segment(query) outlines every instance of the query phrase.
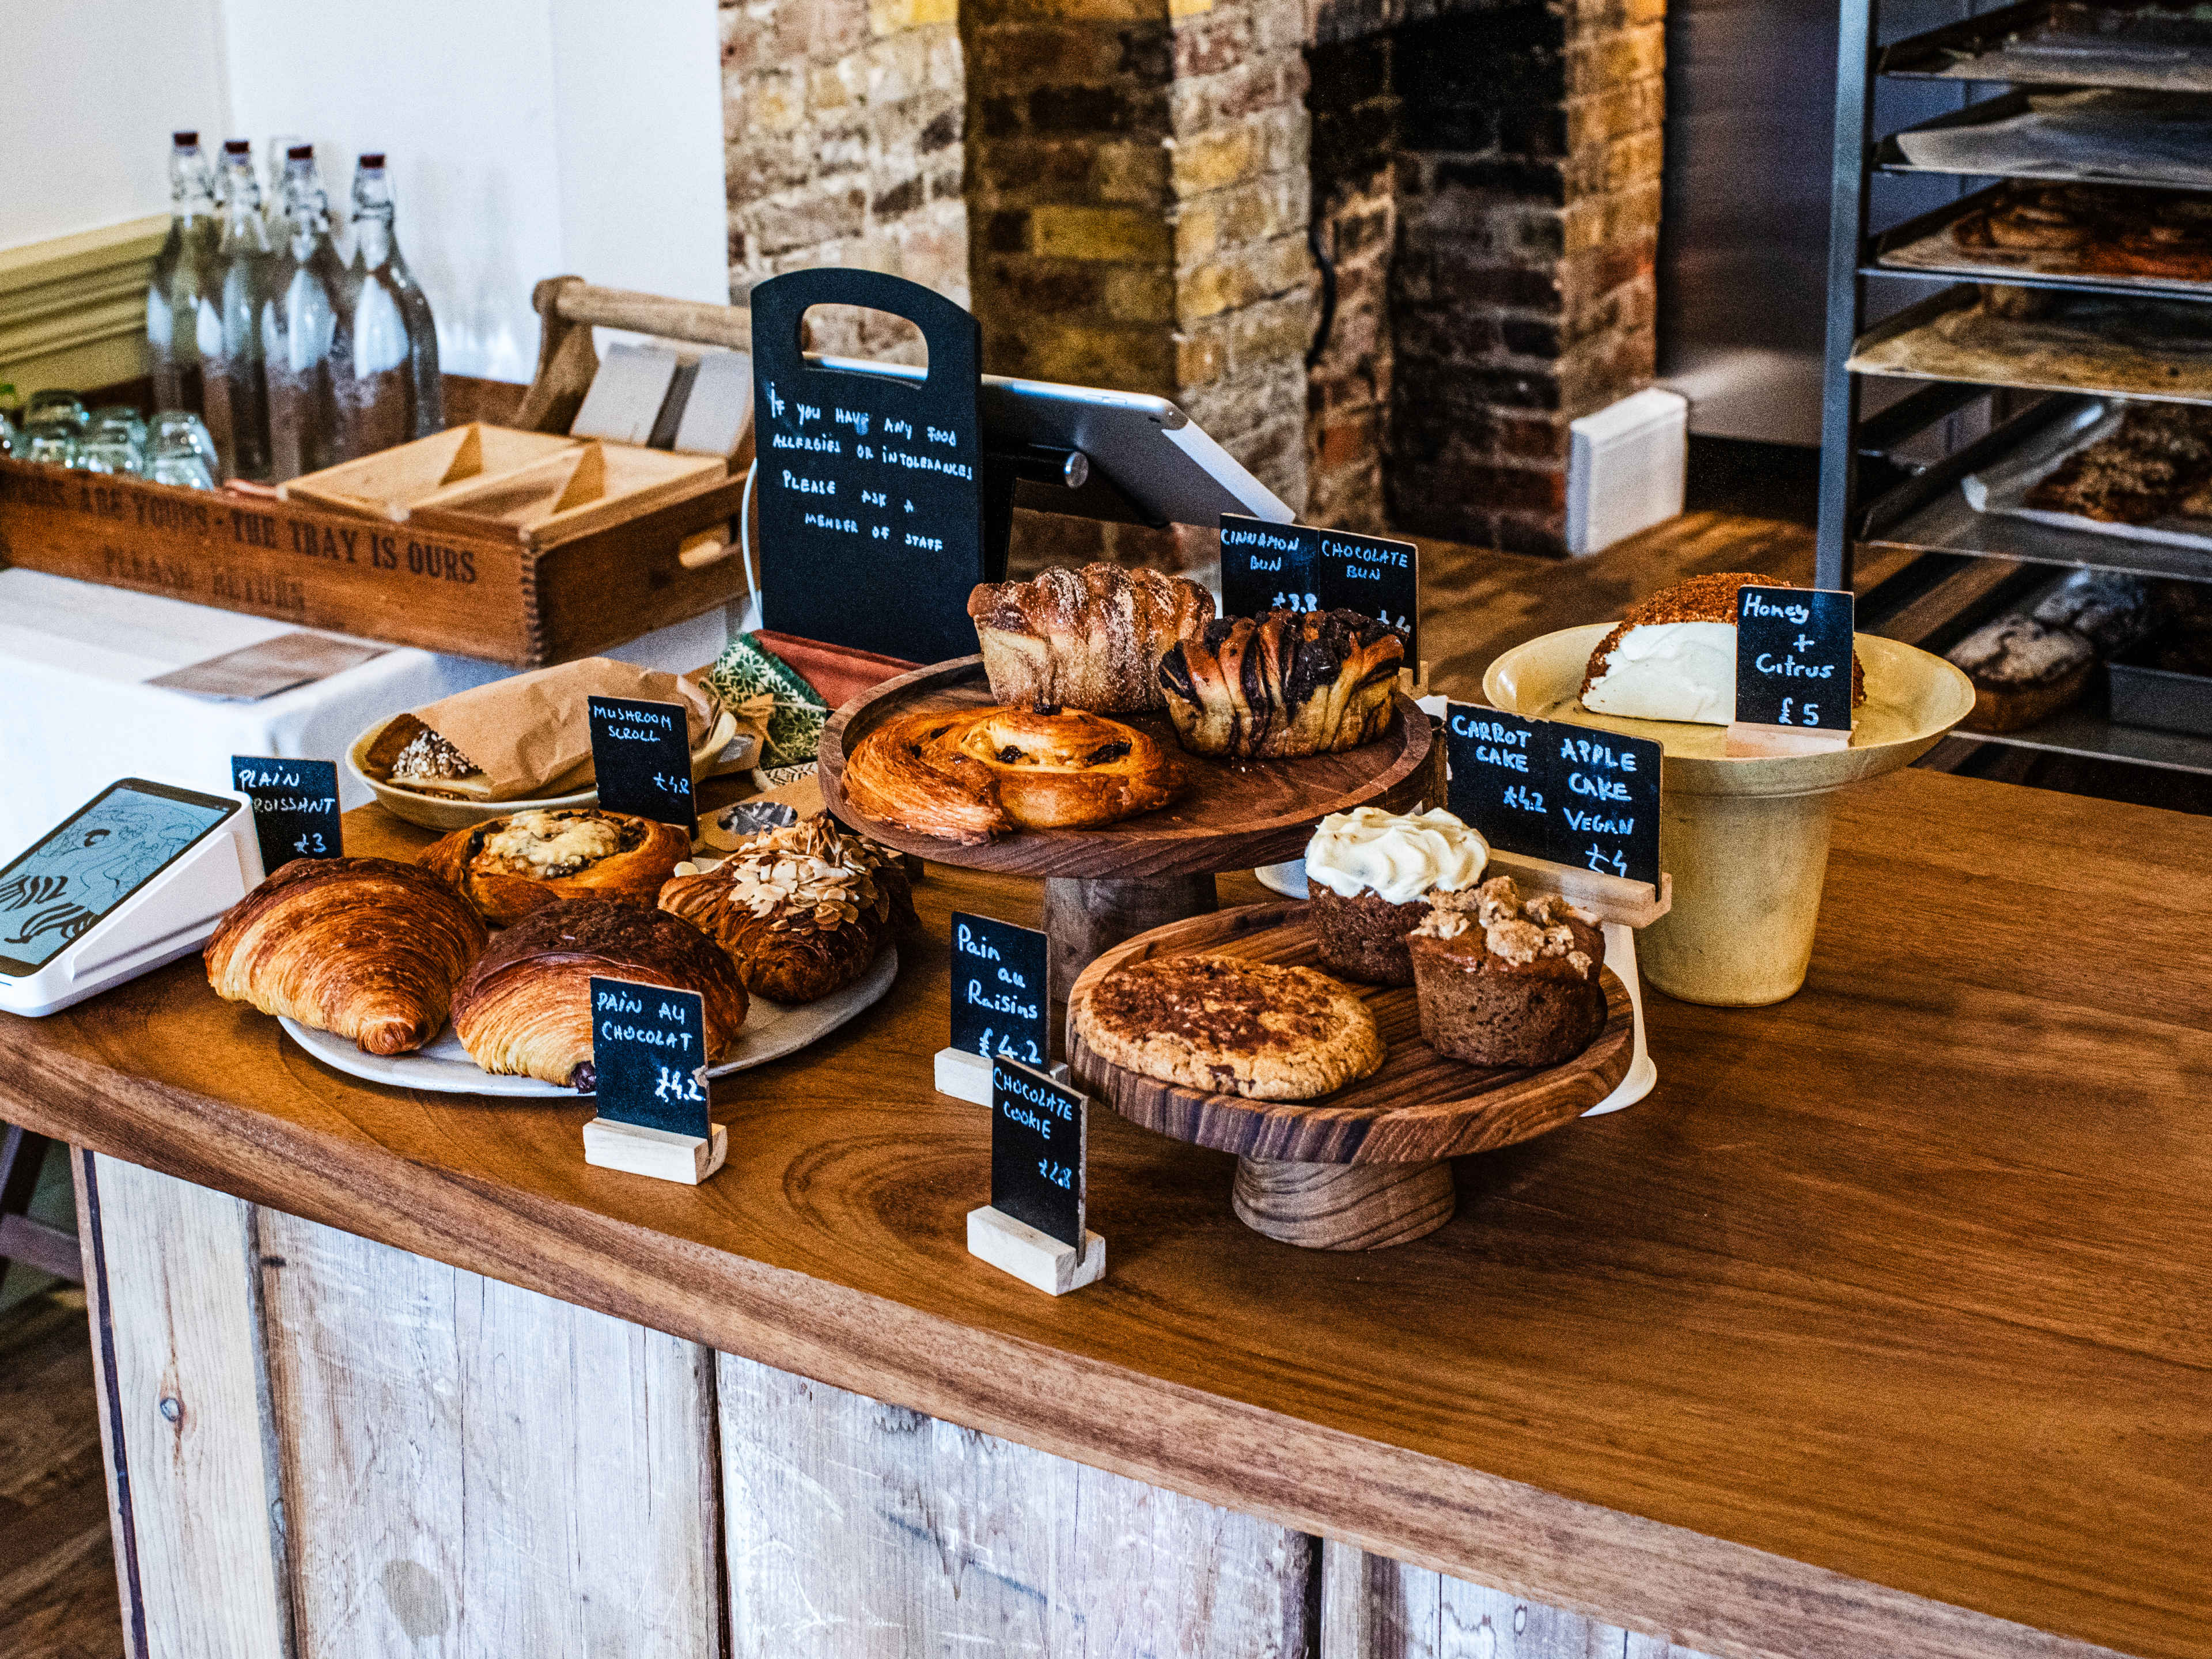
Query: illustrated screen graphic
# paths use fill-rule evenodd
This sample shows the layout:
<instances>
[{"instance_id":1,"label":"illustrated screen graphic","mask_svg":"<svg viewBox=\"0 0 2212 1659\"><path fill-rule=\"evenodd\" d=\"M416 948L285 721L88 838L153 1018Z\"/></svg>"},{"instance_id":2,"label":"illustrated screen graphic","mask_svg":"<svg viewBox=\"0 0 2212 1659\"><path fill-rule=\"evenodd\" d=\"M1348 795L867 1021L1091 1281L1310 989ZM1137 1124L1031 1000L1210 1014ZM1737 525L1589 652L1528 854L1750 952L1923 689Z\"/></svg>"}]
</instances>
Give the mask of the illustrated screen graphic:
<instances>
[{"instance_id":1,"label":"illustrated screen graphic","mask_svg":"<svg viewBox=\"0 0 2212 1659\"><path fill-rule=\"evenodd\" d=\"M228 814L226 808L117 788L100 797L0 873L0 957L26 970L43 966Z\"/></svg>"}]
</instances>

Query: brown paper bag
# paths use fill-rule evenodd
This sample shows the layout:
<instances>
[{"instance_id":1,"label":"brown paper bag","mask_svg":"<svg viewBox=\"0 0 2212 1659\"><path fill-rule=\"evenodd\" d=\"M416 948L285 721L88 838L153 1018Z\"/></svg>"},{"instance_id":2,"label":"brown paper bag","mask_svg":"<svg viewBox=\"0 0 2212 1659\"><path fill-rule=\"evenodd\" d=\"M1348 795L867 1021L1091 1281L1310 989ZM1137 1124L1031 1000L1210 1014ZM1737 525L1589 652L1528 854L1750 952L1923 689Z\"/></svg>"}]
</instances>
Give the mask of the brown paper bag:
<instances>
[{"instance_id":1,"label":"brown paper bag","mask_svg":"<svg viewBox=\"0 0 2212 1659\"><path fill-rule=\"evenodd\" d=\"M688 678L602 658L589 658L526 673L460 693L410 712L414 720L446 739L479 769L470 776L437 781L434 792L488 801L541 798L584 790L593 782L587 702L592 696L681 704L686 708L688 746L696 750L720 714L719 701L711 690ZM402 744L416 728L403 717L390 735ZM381 737L369 757L374 763L388 745Z\"/></svg>"}]
</instances>

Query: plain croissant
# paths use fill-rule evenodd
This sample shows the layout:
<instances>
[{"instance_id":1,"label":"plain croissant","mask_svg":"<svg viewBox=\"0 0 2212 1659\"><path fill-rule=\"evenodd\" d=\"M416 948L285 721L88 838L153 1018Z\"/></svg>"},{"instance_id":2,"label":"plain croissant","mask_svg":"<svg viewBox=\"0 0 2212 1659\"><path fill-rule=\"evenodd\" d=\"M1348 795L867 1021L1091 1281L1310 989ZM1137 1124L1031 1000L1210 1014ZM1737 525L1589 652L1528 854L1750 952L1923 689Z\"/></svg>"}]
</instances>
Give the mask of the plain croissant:
<instances>
[{"instance_id":1,"label":"plain croissant","mask_svg":"<svg viewBox=\"0 0 2212 1659\"><path fill-rule=\"evenodd\" d=\"M282 866L227 913L204 951L210 982L219 996L353 1039L368 1053L387 1056L421 1048L443 1029L455 987L487 944L486 925L453 890L424 870L382 858L298 859Z\"/></svg>"}]
</instances>

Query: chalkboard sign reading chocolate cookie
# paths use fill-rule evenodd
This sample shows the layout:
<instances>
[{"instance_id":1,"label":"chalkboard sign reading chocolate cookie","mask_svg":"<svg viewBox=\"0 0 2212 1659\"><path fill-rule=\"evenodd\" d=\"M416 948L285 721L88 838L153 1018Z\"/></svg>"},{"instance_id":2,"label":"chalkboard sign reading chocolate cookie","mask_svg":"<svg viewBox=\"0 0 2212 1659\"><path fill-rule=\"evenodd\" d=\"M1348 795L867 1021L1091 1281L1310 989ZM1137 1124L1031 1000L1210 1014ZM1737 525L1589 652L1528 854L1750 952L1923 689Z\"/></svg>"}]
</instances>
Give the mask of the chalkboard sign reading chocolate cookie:
<instances>
[{"instance_id":1,"label":"chalkboard sign reading chocolate cookie","mask_svg":"<svg viewBox=\"0 0 2212 1659\"><path fill-rule=\"evenodd\" d=\"M1046 933L981 915L956 912L951 918L951 1046L956 1050L988 1058L1005 1057L1042 1070L1048 1064L1050 1039L1046 1000Z\"/></svg>"},{"instance_id":2,"label":"chalkboard sign reading chocolate cookie","mask_svg":"<svg viewBox=\"0 0 2212 1659\"><path fill-rule=\"evenodd\" d=\"M1088 1097L1054 1080L1039 1070L1000 1057L993 1060L992 1208L1066 1245L1081 1250L1085 1237Z\"/></svg>"},{"instance_id":3,"label":"chalkboard sign reading chocolate cookie","mask_svg":"<svg viewBox=\"0 0 2212 1659\"><path fill-rule=\"evenodd\" d=\"M1497 849L1547 860L1553 856L1555 793L1550 763L1553 750L1541 739L1547 724L1486 707L1452 702L1446 706L1449 809Z\"/></svg>"},{"instance_id":4,"label":"chalkboard sign reading chocolate cookie","mask_svg":"<svg viewBox=\"0 0 2212 1659\"><path fill-rule=\"evenodd\" d=\"M1406 635L1405 661L1418 665L1419 584L1418 549L1409 542L1227 514L1220 519L1224 614L1231 617L1257 615L1274 608L1300 611L1347 609L1382 620Z\"/></svg>"},{"instance_id":5,"label":"chalkboard sign reading chocolate cookie","mask_svg":"<svg viewBox=\"0 0 2212 1659\"><path fill-rule=\"evenodd\" d=\"M968 312L923 286L874 271L830 268L790 272L757 285L750 295L758 454L756 478L764 619L770 629L925 663L972 653L976 635L964 608L971 589L985 578L981 519L980 328ZM927 349L927 378L917 380L807 362L800 335L805 313L817 304L866 307L907 319L921 330Z\"/></svg>"},{"instance_id":6,"label":"chalkboard sign reading chocolate cookie","mask_svg":"<svg viewBox=\"0 0 2212 1659\"><path fill-rule=\"evenodd\" d=\"M1849 732L1852 725L1854 595L1851 592L1746 586L1738 590L1735 711L1736 722Z\"/></svg>"},{"instance_id":7,"label":"chalkboard sign reading chocolate cookie","mask_svg":"<svg viewBox=\"0 0 2212 1659\"><path fill-rule=\"evenodd\" d=\"M271 872L296 858L341 858L343 851L336 767L333 762L233 756L231 762L233 788L252 801L255 829L265 870Z\"/></svg>"},{"instance_id":8,"label":"chalkboard sign reading chocolate cookie","mask_svg":"<svg viewBox=\"0 0 2212 1659\"><path fill-rule=\"evenodd\" d=\"M681 704L591 696L587 707L599 806L604 811L633 815L676 825L696 836L696 829L685 708Z\"/></svg>"}]
</instances>

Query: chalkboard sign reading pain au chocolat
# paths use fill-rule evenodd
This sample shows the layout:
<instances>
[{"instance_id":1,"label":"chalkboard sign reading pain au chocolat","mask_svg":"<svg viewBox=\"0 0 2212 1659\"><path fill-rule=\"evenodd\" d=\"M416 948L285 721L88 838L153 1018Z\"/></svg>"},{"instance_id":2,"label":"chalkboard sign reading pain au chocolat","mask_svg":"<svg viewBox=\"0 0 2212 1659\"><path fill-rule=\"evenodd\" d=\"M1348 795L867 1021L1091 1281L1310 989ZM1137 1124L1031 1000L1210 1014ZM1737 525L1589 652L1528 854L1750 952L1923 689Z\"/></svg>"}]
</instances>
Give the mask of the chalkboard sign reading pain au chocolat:
<instances>
[{"instance_id":1,"label":"chalkboard sign reading pain au chocolat","mask_svg":"<svg viewBox=\"0 0 2212 1659\"><path fill-rule=\"evenodd\" d=\"M756 477L764 622L771 629L923 663L971 653L976 639L965 607L969 591L985 577L981 520L980 331L971 314L923 286L873 271L830 268L790 272L755 287L751 297L757 456ZM807 361L800 335L806 311L818 305L865 307L904 318L920 328L927 349L927 378L896 377Z\"/></svg>"},{"instance_id":2,"label":"chalkboard sign reading pain au chocolat","mask_svg":"<svg viewBox=\"0 0 2212 1659\"><path fill-rule=\"evenodd\" d=\"M602 1119L702 1139L710 1135L703 1025L703 997L698 993L594 975L589 980L592 1023L592 1060L597 1111Z\"/></svg>"},{"instance_id":3,"label":"chalkboard sign reading pain au chocolat","mask_svg":"<svg viewBox=\"0 0 2212 1659\"><path fill-rule=\"evenodd\" d=\"M1055 1083L1041 1071L1000 1057L993 1061L992 1207L1080 1251L1085 1244L1087 1099L1080 1091Z\"/></svg>"},{"instance_id":4,"label":"chalkboard sign reading pain au chocolat","mask_svg":"<svg viewBox=\"0 0 2212 1659\"><path fill-rule=\"evenodd\" d=\"M335 763L233 756L231 763L233 788L252 801L256 832L265 871L272 872L296 858L341 858L343 851Z\"/></svg>"}]
</instances>

